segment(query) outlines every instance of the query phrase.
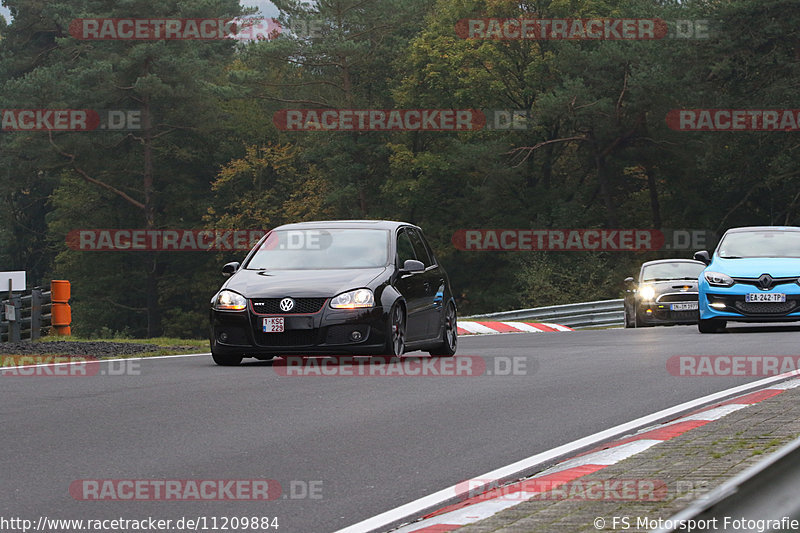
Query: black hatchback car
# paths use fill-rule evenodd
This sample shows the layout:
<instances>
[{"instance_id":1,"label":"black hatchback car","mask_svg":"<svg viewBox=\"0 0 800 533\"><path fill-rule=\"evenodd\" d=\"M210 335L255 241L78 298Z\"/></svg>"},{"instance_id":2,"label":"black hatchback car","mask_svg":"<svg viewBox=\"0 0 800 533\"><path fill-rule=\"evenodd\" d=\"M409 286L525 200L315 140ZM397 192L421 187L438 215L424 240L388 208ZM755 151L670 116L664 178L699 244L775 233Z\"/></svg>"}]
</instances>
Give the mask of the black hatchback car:
<instances>
[{"instance_id":1,"label":"black hatchback car","mask_svg":"<svg viewBox=\"0 0 800 533\"><path fill-rule=\"evenodd\" d=\"M665 259L645 262L641 266L638 279L630 277L625 280L627 285L624 301L625 328L646 326L676 324L693 324L698 322L699 315L698 306L698 279L705 266L703 262L686 259Z\"/></svg>"},{"instance_id":2,"label":"black hatchback car","mask_svg":"<svg viewBox=\"0 0 800 533\"><path fill-rule=\"evenodd\" d=\"M278 355L316 355L353 354L398 356L413 350L425 350L436 356L453 356L457 346L457 310L446 272L438 262L419 227L401 222L356 220L296 223L277 227L264 236L248 254L242 263L228 263L223 268L223 275L230 276L211 301L210 342L213 359L218 365L238 365L245 356L267 361Z\"/></svg>"}]
</instances>

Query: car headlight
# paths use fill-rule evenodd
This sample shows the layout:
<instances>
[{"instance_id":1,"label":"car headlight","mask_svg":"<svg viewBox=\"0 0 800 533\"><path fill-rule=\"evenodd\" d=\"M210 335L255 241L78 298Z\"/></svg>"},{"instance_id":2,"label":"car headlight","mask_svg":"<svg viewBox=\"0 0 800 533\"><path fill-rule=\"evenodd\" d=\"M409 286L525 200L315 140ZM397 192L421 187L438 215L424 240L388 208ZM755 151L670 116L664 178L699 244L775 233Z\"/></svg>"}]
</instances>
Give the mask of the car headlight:
<instances>
[{"instance_id":1,"label":"car headlight","mask_svg":"<svg viewBox=\"0 0 800 533\"><path fill-rule=\"evenodd\" d=\"M709 271L704 273L704 277L709 284L713 286L717 286L728 287L734 285L734 280L729 276L725 274L714 272Z\"/></svg>"},{"instance_id":2,"label":"car headlight","mask_svg":"<svg viewBox=\"0 0 800 533\"><path fill-rule=\"evenodd\" d=\"M337 309L345 309L366 308L374 306L374 296L372 291L368 289L356 289L358 290L349 291L338 295L333 298L330 303L330 307Z\"/></svg>"},{"instance_id":3,"label":"car headlight","mask_svg":"<svg viewBox=\"0 0 800 533\"><path fill-rule=\"evenodd\" d=\"M218 295L214 304L214 308L218 310L239 311L246 309L246 299L241 295L235 292L228 290L223 290Z\"/></svg>"},{"instance_id":4,"label":"car headlight","mask_svg":"<svg viewBox=\"0 0 800 533\"><path fill-rule=\"evenodd\" d=\"M639 293L641 299L648 301L653 299L655 296L655 288L649 285L645 285L640 288Z\"/></svg>"}]
</instances>

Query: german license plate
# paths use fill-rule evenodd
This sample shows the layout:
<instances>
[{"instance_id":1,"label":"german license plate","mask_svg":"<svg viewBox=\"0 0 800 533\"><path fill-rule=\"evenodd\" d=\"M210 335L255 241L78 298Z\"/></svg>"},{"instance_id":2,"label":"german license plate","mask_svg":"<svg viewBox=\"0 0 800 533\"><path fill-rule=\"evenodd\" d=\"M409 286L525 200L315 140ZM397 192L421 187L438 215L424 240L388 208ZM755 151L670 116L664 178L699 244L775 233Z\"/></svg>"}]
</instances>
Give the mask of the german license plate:
<instances>
[{"instance_id":1,"label":"german license plate","mask_svg":"<svg viewBox=\"0 0 800 533\"><path fill-rule=\"evenodd\" d=\"M786 301L786 294L782 293L750 293L745 295L745 302L771 302L780 303Z\"/></svg>"},{"instance_id":2,"label":"german license plate","mask_svg":"<svg viewBox=\"0 0 800 533\"><path fill-rule=\"evenodd\" d=\"M686 303L676 303L670 305L670 310L675 311L687 311L698 310L698 302L690 302Z\"/></svg>"},{"instance_id":3,"label":"german license plate","mask_svg":"<svg viewBox=\"0 0 800 533\"><path fill-rule=\"evenodd\" d=\"M268 333L281 333L285 331L284 317L268 317L263 319L263 332Z\"/></svg>"}]
</instances>

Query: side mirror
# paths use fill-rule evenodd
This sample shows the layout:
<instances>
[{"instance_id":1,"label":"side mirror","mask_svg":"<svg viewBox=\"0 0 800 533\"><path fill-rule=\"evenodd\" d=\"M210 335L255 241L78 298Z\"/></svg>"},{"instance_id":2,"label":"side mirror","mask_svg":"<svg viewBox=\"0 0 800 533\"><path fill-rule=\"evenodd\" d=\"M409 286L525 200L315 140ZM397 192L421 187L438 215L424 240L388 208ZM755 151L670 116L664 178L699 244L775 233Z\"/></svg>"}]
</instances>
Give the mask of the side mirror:
<instances>
[{"instance_id":1,"label":"side mirror","mask_svg":"<svg viewBox=\"0 0 800 533\"><path fill-rule=\"evenodd\" d=\"M698 261L700 261L707 265L709 265L711 261L710 256L708 251L704 250L702 251L698 251L694 253L693 258Z\"/></svg>"},{"instance_id":2,"label":"side mirror","mask_svg":"<svg viewBox=\"0 0 800 533\"><path fill-rule=\"evenodd\" d=\"M624 279L625 287L625 292L628 293L635 291L634 287L635 283L635 279L632 277L628 277Z\"/></svg>"},{"instance_id":3,"label":"side mirror","mask_svg":"<svg viewBox=\"0 0 800 533\"><path fill-rule=\"evenodd\" d=\"M424 271L425 268L423 263L417 260L412 260L410 259L405 261L403 266L400 270L400 274L409 274Z\"/></svg>"},{"instance_id":4,"label":"side mirror","mask_svg":"<svg viewBox=\"0 0 800 533\"><path fill-rule=\"evenodd\" d=\"M222 275L225 277L229 277L233 274L238 270L240 266L240 262L231 262L224 265L222 269Z\"/></svg>"}]
</instances>

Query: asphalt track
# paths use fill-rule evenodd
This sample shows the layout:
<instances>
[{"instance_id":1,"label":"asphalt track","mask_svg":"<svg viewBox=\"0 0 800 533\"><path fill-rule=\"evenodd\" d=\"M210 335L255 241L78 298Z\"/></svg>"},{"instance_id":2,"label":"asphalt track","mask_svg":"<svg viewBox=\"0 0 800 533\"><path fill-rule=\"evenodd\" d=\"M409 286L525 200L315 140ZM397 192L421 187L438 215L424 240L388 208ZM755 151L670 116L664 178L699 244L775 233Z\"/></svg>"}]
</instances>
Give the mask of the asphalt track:
<instances>
[{"instance_id":1,"label":"asphalt track","mask_svg":"<svg viewBox=\"0 0 800 533\"><path fill-rule=\"evenodd\" d=\"M212 517L277 517L282 533L331 532L475 476L563 444L695 398L762 378L678 377L667 372L667 359L674 355L797 355L800 333L798 326L762 327L734 324L727 334L701 335L691 326L460 337L459 356L478 356L489 371L516 360L518 375L439 376L284 376L271 364L255 362L232 368L215 367L209 356L141 360L125 375L98 375L87 377L24 377L0 374L0 517L82 519L205 518L210 531ZM78 501L69 494L70 483L83 479L210 480L271 479L280 482L283 494L274 501Z\"/></svg>"}]
</instances>

